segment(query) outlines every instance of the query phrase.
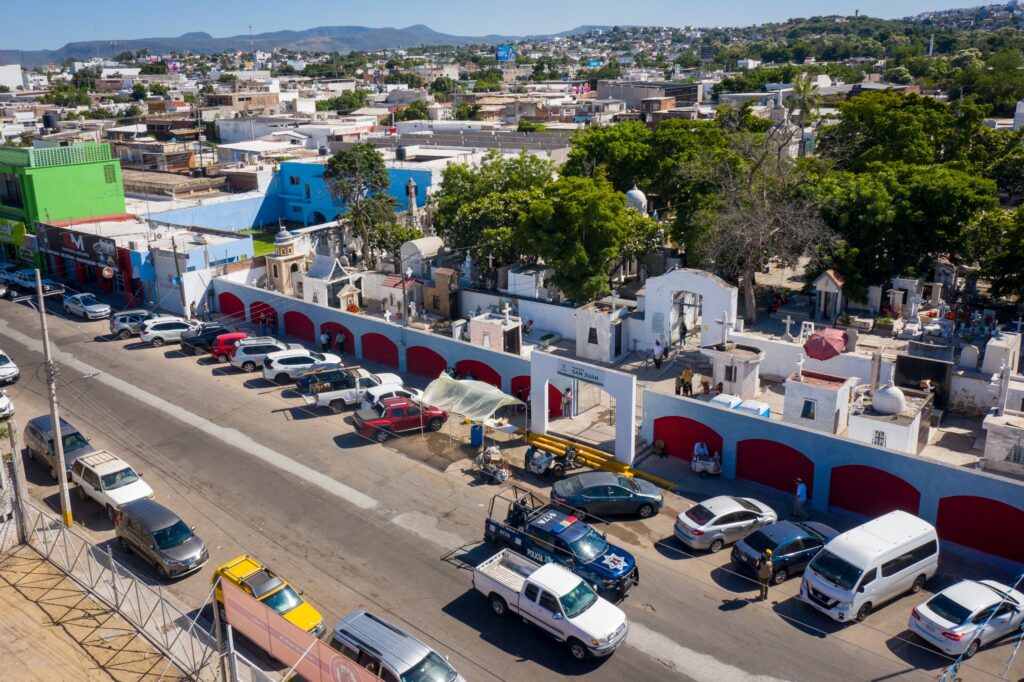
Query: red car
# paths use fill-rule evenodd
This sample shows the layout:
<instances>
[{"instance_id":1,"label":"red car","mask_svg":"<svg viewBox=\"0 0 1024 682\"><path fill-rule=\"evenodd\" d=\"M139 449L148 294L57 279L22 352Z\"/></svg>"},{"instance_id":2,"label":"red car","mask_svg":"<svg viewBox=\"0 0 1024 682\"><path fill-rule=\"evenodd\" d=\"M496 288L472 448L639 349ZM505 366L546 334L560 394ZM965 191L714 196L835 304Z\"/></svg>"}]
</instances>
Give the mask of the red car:
<instances>
[{"instance_id":1,"label":"red car","mask_svg":"<svg viewBox=\"0 0 1024 682\"><path fill-rule=\"evenodd\" d=\"M357 431L360 435L383 442L396 433L425 429L431 431L439 431L448 419L448 414L440 409L424 406L408 398L397 397L384 400L371 408L358 410L354 415L353 422Z\"/></svg>"},{"instance_id":2,"label":"red car","mask_svg":"<svg viewBox=\"0 0 1024 682\"><path fill-rule=\"evenodd\" d=\"M210 356L216 361L227 361L234 356L237 342L248 337L247 333L241 332L232 332L219 335L211 346Z\"/></svg>"}]
</instances>

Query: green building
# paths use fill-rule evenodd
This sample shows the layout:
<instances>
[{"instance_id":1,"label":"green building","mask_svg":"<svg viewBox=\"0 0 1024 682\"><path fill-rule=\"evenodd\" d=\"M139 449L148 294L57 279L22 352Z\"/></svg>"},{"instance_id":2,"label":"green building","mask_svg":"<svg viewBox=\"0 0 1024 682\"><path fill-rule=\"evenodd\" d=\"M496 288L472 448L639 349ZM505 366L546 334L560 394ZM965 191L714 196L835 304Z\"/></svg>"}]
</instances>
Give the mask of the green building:
<instances>
[{"instance_id":1,"label":"green building","mask_svg":"<svg viewBox=\"0 0 1024 682\"><path fill-rule=\"evenodd\" d=\"M115 215L126 213L120 161L113 157L108 143L85 142L63 147L35 148L0 147L0 248L4 260L35 263L34 227L37 220L44 222Z\"/></svg>"}]
</instances>

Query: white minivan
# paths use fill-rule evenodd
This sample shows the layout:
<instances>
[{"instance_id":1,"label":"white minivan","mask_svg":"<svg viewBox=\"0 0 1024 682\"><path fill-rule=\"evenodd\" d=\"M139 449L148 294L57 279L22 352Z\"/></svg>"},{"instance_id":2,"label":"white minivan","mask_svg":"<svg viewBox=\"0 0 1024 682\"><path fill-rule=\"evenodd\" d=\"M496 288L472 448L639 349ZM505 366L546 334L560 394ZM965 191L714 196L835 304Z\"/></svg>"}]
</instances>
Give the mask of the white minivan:
<instances>
[{"instance_id":1,"label":"white minivan","mask_svg":"<svg viewBox=\"0 0 1024 682\"><path fill-rule=\"evenodd\" d=\"M799 598L839 622L862 621L878 606L907 592L917 593L937 570L939 554L937 532L931 524L905 511L896 510L839 535L824 546L807 567L800 588Z\"/></svg>"}]
</instances>

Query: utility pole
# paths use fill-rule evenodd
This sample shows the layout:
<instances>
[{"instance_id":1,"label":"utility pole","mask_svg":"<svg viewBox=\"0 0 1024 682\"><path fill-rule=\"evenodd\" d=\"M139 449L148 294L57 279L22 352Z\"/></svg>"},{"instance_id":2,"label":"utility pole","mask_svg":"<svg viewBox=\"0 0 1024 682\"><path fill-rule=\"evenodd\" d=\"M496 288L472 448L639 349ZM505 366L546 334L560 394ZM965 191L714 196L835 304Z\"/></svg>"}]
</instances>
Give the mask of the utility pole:
<instances>
[{"instance_id":1,"label":"utility pole","mask_svg":"<svg viewBox=\"0 0 1024 682\"><path fill-rule=\"evenodd\" d=\"M12 416L6 422L14 472L14 483L15 498L18 502L19 508L15 514L19 521L18 525L19 537L22 543L27 543L29 539L29 533L24 508L19 505L28 498L23 461L22 460L17 420Z\"/></svg>"},{"instance_id":2,"label":"utility pole","mask_svg":"<svg viewBox=\"0 0 1024 682\"><path fill-rule=\"evenodd\" d=\"M44 355L44 362L46 369L52 433L56 459L55 465L59 486L60 503L62 519L66 527L71 528L73 524L73 520L70 503L66 468L56 391L57 369L52 359L48 333L45 304L40 269L35 269L37 299L40 316Z\"/></svg>"},{"instance_id":3,"label":"utility pole","mask_svg":"<svg viewBox=\"0 0 1024 682\"><path fill-rule=\"evenodd\" d=\"M171 235L172 249L177 277L180 297L183 313L183 317L188 317L188 309L184 289L184 285L178 255L175 238L173 234Z\"/></svg>"}]
</instances>

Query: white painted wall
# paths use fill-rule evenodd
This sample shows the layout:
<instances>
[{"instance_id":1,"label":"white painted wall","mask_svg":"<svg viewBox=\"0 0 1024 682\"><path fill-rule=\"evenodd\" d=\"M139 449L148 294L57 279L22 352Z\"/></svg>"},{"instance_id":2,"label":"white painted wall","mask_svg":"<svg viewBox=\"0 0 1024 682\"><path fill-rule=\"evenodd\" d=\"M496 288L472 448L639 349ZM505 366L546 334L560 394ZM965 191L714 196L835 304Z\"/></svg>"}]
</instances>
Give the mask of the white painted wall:
<instances>
[{"instance_id":1,"label":"white painted wall","mask_svg":"<svg viewBox=\"0 0 1024 682\"><path fill-rule=\"evenodd\" d=\"M981 417L988 413L998 396L998 375L961 369L957 369L953 372L947 409L952 412L969 416Z\"/></svg>"},{"instance_id":2,"label":"white painted wall","mask_svg":"<svg viewBox=\"0 0 1024 682\"><path fill-rule=\"evenodd\" d=\"M740 344L754 346L766 352L760 367L760 375L778 379L783 379L796 370L798 358L803 354L805 360L804 369L842 377L859 377L862 384L870 379L871 358L867 355L852 353L844 353L824 362L806 357L801 344L770 339L764 336L747 333L730 333L730 340ZM885 378L890 376L895 364L887 360L882 360L881 377Z\"/></svg>"},{"instance_id":3,"label":"white painted wall","mask_svg":"<svg viewBox=\"0 0 1024 682\"><path fill-rule=\"evenodd\" d=\"M831 434L841 433L845 425L842 420L847 410L839 408L842 401L848 403L848 389L836 390L806 382L787 380L785 386L783 421ZM815 401L814 420L801 417L803 406L806 400ZM835 427L837 423L837 412L841 412L838 431Z\"/></svg>"},{"instance_id":4,"label":"white painted wall","mask_svg":"<svg viewBox=\"0 0 1024 682\"><path fill-rule=\"evenodd\" d=\"M701 312L703 328L701 335L701 346L720 344L723 339L723 326L714 322L726 315L730 321L735 321L737 313L737 289L718 277L703 271L691 269L677 269L657 277L648 278L645 283L644 324L636 338L640 349L652 348L656 339L663 334L667 339L676 334L678 311L673 304L673 293L679 291L693 292L701 296Z\"/></svg>"},{"instance_id":5,"label":"white painted wall","mask_svg":"<svg viewBox=\"0 0 1024 682\"><path fill-rule=\"evenodd\" d=\"M21 65L13 64L10 65L0 65L0 84L8 87L12 92L24 85Z\"/></svg>"},{"instance_id":6,"label":"white painted wall","mask_svg":"<svg viewBox=\"0 0 1024 682\"><path fill-rule=\"evenodd\" d=\"M460 311L462 318L474 314L478 305L483 312L493 306L502 311L506 303L517 309L518 315L525 323L529 320L533 320L533 329L550 331L565 339L574 340L576 336L576 320L577 310L571 307L555 305L539 301L509 297L476 291L460 290Z\"/></svg>"},{"instance_id":7,"label":"white painted wall","mask_svg":"<svg viewBox=\"0 0 1024 682\"><path fill-rule=\"evenodd\" d=\"M885 448L902 452L913 455L917 455L917 438L920 427L920 414L919 412L912 422L908 425L892 422L888 422L857 414L849 415L847 438L867 444L872 444L875 432L882 431L886 434Z\"/></svg>"}]
</instances>

